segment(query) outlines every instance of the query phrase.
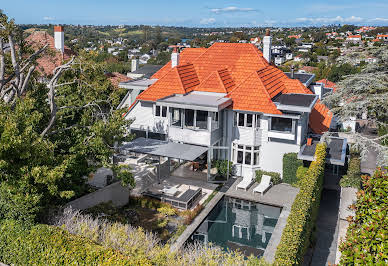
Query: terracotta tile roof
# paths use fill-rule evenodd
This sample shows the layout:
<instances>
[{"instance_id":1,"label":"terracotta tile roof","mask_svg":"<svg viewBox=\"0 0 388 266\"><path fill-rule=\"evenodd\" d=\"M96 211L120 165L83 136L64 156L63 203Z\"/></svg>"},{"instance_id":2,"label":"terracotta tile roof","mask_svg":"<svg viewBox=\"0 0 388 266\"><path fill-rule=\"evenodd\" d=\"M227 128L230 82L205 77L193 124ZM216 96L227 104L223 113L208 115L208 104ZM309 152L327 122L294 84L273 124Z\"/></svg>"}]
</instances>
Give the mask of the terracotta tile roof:
<instances>
[{"instance_id":1,"label":"terracotta tile roof","mask_svg":"<svg viewBox=\"0 0 388 266\"><path fill-rule=\"evenodd\" d=\"M206 91L210 92L227 93L234 89L235 85L234 81L229 72L227 69L222 69L217 71L213 71L196 89L198 91Z\"/></svg>"},{"instance_id":2,"label":"terracotta tile roof","mask_svg":"<svg viewBox=\"0 0 388 266\"><path fill-rule=\"evenodd\" d=\"M233 109L238 110L243 110L247 111L260 112L272 114L281 114L281 112L277 109L275 104L273 103L269 94L264 84L260 78L258 72L252 72L244 82L243 82L231 92L226 96L232 98L233 102Z\"/></svg>"},{"instance_id":3,"label":"terracotta tile roof","mask_svg":"<svg viewBox=\"0 0 388 266\"><path fill-rule=\"evenodd\" d=\"M147 89L137 96L137 100L155 101L164 97L174 94L184 94L194 90L195 87L199 85L199 81L196 73L192 64L185 65L180 65L174 68L170 68L170 71L164 76L157 81Z\"/></svg>"},{"instance_id":4,"label":"terracotta tile roof","mask_svg":"<svg viewBox=\"0 0 388 266\"><path fill-rule=\"evenodd\" d=\"M26 39L27 43L31 45L31 46L35 51L47 44L49 45L49 50L44 53L41 57L36 60L38 65L37 68L42 74L48 75L52 75L55 68L61 65L65 61L70 60L71 56L75 54L69 47L65 46L63 56L61 52L55 49L54 38L45 31L33 31Z\"/></svg>"},{"instance_id":5,"label":"terracotta tile roof","mask_svg":"<svg viewBox=\"0 0 388 266\"><path fill-rule=\"evenodd\" d=\"M180 54L179 59L180 57L179 64L182 65L192 62L203 53L206 51L206 48L185 48ZM171 67L171 61L170 61L151 77L153 79L158 79L162 77L168 73L170 71Z\"/></svg>"},{"instance_id":6,"label":"terracotta tile roof","mask_svg":"<svg viewBox=\"0 0 388 266\"><path fill-rule=\"evenodd\" d=\"M110 73L107 73L106 75L113 85L117 88L119 87L119 83L122 82L126 82L131 80L131 78L130 78L125 75L118 72L114 72Z\"/></svg>"},{"instance_id":7,"label":"terracotta tile roof","mask_svg":"<svg viewBox=\"0 0 388 266\"><path fill-rule=\"evenodd\" d=\"M276 107L272 99L279 94L296 93L301 93L312 94L312 92L307 88L297 79L291 79L279 69L272 65L269 65L263 57L261 52L252 44L242 44L216 43L209 48L190 63L183 64L181 59L179 66L172 68L170 62L154 75L158 76L158 82L156 82L138 96L136 100L154 101L173 94L184 94L194 90L201 91L227 93L227 97L233 98L233 109L238 110L242 110L272 114L283 114ZM329 128L332 116L331 112L322 103L317 103L313 111L310 115L310 126L313 131L320 134ZM192 54L191 58L196 57ZM191 51L186 49L183 51Z\"/></svg>"},{"instance_id":8,"label":"terracotta tile roof","mask_svg":"<svg viewBox=\"0 0 388 266\"><path fill-rule=\"evenodd\" d=\"M333 116L332 112L323 104L318 100L309 116L309 125L312 130L316 133L318 134L322 134L330 129L330 126Z\"/></svg>"},{"instance_id":9,"label":"terracotta tile roof","mask_svg":"<svg viewBox=\"0 0 388 266\"><path fill-rule=\"evenodd\" d=\"M318 83L323 83L324 85L324 87L328 88L332 88L334 92L337 88L337 87L336 83L330 81L326 79L322 79L315 82Z\"/></svg>"}]
</instances>

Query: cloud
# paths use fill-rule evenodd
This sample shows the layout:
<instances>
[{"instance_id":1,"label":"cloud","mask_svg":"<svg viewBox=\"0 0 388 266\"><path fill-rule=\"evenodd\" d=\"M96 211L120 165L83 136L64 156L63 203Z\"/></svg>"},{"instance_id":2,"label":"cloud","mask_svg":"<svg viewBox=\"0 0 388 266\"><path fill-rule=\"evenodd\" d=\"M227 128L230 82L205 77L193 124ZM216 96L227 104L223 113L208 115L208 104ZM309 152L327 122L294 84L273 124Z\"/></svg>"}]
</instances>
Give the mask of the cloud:
<instances>
[{"instance_id":1,"label":"cloud","mask_svg":"<svg viewBox=\"0 0 388 266\"><path fill-rule=\"evenodd\" d=\"M205 25L213 24L217 21L216 20L215 18L204 18L200 20L200 24Z\"/></svg>"},{"instance_id":2,"label":"cloud","mask_svg":"<svg viewBox=\"0 0 388 266\"><path fill-rule=\"evenodd\" d=\"M44 18L43 16L43 20L47 21L51 21L55 19L54 17L45 16Z\"/></svg>"},{"instance_id":3,"label":"cloud","mask_svg":"<svg viewBox=\"0 0 388 266\"><path fill-rule=\"evenodd\" d=\"M250 8L241 8L234 6L228 6L230 7L218 8L214 8L210 9L211 12L216 13L224 13L241 12L248 12L257 11L256 9Z\"/></svg>"},{"instance_id":4,"label":"cloud","mask_svg":"<svg viewBox=\"0 0 388 266\"><path fill-rule=\"evenodd\" d=\"M388 22L388 18L375 18L373 19L368 20L371 22Z\"/></svg>"},{"instance_id":5,"label":"cloud","mask_svg":"<svg viewBox=\"0 0 388 266\"><path fill-rule=\"evenodd\" d=\"M305 23L318 24L339 23L355 23L364 21L365 19L360 17L352 16L345 18L344 18L340 16L335 16L337 17L328 17L308 18L304 17L300 18L297 18L296 21L297 22Z\"/></svg>"}]
</instances>

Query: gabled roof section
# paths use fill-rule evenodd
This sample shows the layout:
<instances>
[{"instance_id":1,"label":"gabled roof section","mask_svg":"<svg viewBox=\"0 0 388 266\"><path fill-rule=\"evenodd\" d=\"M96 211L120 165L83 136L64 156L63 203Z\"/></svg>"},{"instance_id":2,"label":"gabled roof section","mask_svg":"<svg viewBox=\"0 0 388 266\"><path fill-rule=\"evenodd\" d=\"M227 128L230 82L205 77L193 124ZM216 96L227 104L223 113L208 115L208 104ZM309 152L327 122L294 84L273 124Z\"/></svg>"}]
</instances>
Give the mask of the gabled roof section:
<instances>
[{"instance_id":1,"label":"gabled roof section","mask_svg":"<svg viewBox=\"0 0 388 266\"><path fill-rule=\"evenodd\" d=\"M194 62L193 61L207 50L206 48L185 48L179 55L179 65L184 65L190 63ZM170 61L165 65L157 72L150 78L154 79L159 79L164 76L172 69L171 65L171 61Z\"/></svg>"},{"instance_id":2,"label":"gabled roof section","mask_svg":"<svg viewBox=\"0 0 388 266\"><path fill-rule=\"evenodd\" d=\"M222 69L217 71L213 71L196 89L198 91L218 92L219 93L227 93L231 91L235 88L235 84L233 79L227 69Z\"/></svg>"},{"instance_id":3,"label":"gabled roof section","mask_svg":"<svg viewBox=\"0 0 388 266\"><path fill-rule=\"evenodd\" d=\"M246 44L240 43L215 43L210 47L200 56L196 58L193 62L200 81L204 80L211 73L225 68L229 70L234 81L238 84L245 80L248 75L255 71L268 65L261 52L253 44L247 43Z\"/></svg>"},{"instance_id":4,"label":"gabled roof section","mask_svg":"<svg viewBox=\"0 0 388 266\"><path fill-rule=\"evenodd\" d=\"M257 72L252 72L246 79L242 84L237 87L226 96L232 98L233 102L233 109L238 110L242 110L272 114L281 114L281 112L277 109L275 104L272 102L271 98L266 89Z\"/></svg>"},{"instance_id":5,"label":"gabled roof section","mask_svg":"<svg viewBox=\"0 0 388 266\"><path fill-rule=\"evenodd\" d=\"M280 93L282 93L285 89L285 87L283 81L288 79L286 75L280 70L274 66L270 65L270 66L260 69L257 73L266 88L271 99Z\"/></svg>"},{"instance_id":6,"label":"gabled roof section","mask_svg":"<svg viewBox=\"0 0 388 266\"><path fill-rule=\"evenodd\" d=\"M193 90L197 86L199 85L199 81L194 68L192 64L187 64L178 66L170 70L167 74L157 81L147 89L138 95L137 99L140 100L151 101L155 101L161 98L174 94L184 94Z\"/></svg>"},{"instance_id":7,"label":"gabled roof section","mask_svg":"<svg viewBox=\"0 0 388 266\"><path fill-rule=\"evenodd\" d=\"M332 112L323 104L318 100L310 114L309 121L310 128L316 133L318 134L322 134L330 129L330 127L333 116Z\"/></svg>"}]
</instances>

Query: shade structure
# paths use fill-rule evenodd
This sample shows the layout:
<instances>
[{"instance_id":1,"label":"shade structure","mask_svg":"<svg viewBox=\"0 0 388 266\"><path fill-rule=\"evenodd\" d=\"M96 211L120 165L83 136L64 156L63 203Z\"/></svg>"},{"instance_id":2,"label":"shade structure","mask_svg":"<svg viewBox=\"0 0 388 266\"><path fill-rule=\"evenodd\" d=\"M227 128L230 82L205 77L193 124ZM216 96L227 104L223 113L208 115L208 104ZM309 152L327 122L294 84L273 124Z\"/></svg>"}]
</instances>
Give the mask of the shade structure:
<instances>
[{"instance_id":1,"label":"shade structure","mask_svg":"<svg viewBox=\"0 0 388 266\"><path fill-rule=\"evenodd\" d=\"M145 138L141 137L129 142L124 144L119 148L123 152L132 152L152 155L172 158L185 160L189 161L193 161L204 153L208 151L208 148L206 147L194 145L177 143L168 141L163 141L155 139Z\"/></svg>"}]
</instances>

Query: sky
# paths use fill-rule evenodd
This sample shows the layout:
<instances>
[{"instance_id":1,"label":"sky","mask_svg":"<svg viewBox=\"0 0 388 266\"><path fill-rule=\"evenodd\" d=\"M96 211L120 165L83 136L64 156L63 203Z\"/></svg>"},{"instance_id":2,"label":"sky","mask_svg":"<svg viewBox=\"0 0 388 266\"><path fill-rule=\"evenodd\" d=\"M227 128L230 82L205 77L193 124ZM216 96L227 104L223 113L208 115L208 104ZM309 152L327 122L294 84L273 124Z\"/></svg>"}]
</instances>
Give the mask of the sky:
<instances>
[{"instance_id":1,"label":"sky","mask_svg":"<svg viewBox=\"0 0 388 266\"><path fill-rule=\"evenodd\" d=\"M360 0L328 0L324 1L302 0L245 0L233 1L214 0L210 1L198 0L108 0L21 0L11 1L1 0L0 9L19 24L70 24L93 25L136 25L141 24L152 25L200 27L232 27L299 26L316 26L332 24L382 25L388 25L388 1Z\"/></svg>"}]
</instances>

